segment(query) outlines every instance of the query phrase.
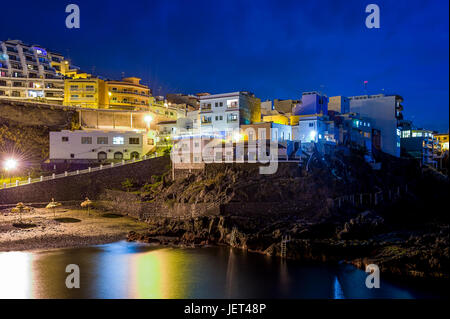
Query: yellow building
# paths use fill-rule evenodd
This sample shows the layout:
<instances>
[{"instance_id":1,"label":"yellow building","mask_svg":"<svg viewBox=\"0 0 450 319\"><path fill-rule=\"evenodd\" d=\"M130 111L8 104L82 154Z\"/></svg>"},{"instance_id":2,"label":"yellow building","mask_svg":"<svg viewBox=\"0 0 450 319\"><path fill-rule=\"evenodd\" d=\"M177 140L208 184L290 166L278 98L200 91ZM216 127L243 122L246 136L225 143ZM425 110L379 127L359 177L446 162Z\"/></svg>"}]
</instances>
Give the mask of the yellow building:
<instances>
[{"instance_id":1,"label":"yellow building","mask_svg":"<svg viewBox=\"0 0 450 319\"><path fill-rule=\"evenodd\" d=\"M90 78L83 78L67 79L65 80L64 99L64 105L81 107L92 108L106 108L107 106L105 103L105 82L101 79L92 77Z\"/></svg>"},{"instance_id":2,"label":"yellow building","mask_svg":"<svg viewBox=\"0 0 450 319\"><path fill-rule=\"evenodd\" d=\"M265 122L272 122L278 124L289 125L289 117L281 114L276 114L278 115L269 115L263 116L262 121Z\"/></svg>"},{"instance_id":3,"label":"yellow building","mask_svg":"<svg viewBox=\"0 0 450 319\"><path fill-rule=\"evenodd\" d=\"M439 144L442 151L448 151L449 149L449 135L448 133L445 133L441 134L434 134L434 136L437 140Z\"/></svg>"},{"instance_id":4,"label":"yellow building","mask_svg":"<svg viewBox=\"0 0 450 319\"><path fill-rule=\"evenodd\" d=\"M87 73L78 73L78 70L72 70L65 75L73 77L65 80L65 84L64 105L91 108L104 108L122 110L149 110L150 103L153 98L150 93L150 89L146 86L139 84L140 78L125 78L121 81L116 81L104 80L94 77Z\"/></svg>"},{"instance_id":5,"label":"yellow building","mask_svg":"<svg viewBox=\"0 0 450 319\"><path fill-rule=\"evenodd\" d=\"M127 78L123 78L122 81L106 81L105 86L106 92L104 104L108 106L108 108L119 109L148 110L150 105L151 92L147 86L140 84L140 79L136 77L129 77Z\"/></svg>"}]
</instances>

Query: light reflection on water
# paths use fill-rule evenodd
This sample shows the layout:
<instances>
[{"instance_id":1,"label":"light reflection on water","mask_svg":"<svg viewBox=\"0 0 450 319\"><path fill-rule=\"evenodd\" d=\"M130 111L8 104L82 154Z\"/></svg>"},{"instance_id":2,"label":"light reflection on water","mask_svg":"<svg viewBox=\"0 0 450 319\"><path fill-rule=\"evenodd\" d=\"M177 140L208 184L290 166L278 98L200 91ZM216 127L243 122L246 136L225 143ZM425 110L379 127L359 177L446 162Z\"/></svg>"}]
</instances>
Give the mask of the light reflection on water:
<instances>
[{"instance_id":1,"label":"light reflection on water","mask_svg":"<svg viewBox=\"0 0 450 319\"><path fill-rule=\"evenodd\" d=\"M381 281L381 289L366 289L365 284L366 273L350 266L302 265L298 263L227 248L211 248L185 249L153 247L143 244L120 242L85 248L66 249L38 252L12 252L0 253L0 298L155 298L159 299L174 298L343 298L413 298L423 296L406 287L402 287ZM68 289L65 285L66 276L65 269L68 264L76 264L80 267L81 279L81 289Z\"/></svg>"}]
</instances>

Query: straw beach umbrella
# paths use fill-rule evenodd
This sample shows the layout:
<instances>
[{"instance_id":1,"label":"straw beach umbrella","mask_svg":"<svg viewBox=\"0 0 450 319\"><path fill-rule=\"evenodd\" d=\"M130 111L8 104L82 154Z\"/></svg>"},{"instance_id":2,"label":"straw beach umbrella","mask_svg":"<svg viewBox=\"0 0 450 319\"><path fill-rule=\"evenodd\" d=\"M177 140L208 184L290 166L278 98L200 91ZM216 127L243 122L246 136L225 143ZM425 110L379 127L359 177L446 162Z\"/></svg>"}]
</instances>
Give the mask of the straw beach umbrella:
<instances>
[{"instance_id":1,"label":"straw beach umbrella","mask_svg":"<svg viewBox=\"0 0 450 319\"><path fill-rule=\"evenodd\" d=\"M88 217L90 214L90 208L93 204L93 202L87 198L86 196L85 201L84 201L79 205L83 208L87 207L88 211Z\"/></svg>"},{"instance_id":2,"label":"straw beach umbrella","mask_svg":"<svg viewBox=\"0 0 450 319\"><path fill-rule=\"evenodd\" d=\"M19 214L19 222L23 221L22 220L22 213L31 210L31 208L25 205L21 202L19 202L11 211Z\"/></svg>"},{"instance_id":3,"label":"straw beach umbrella","mask_svg":"<svg viewBox=\"0 0 450 319\"><path fill-rule=\"evenodd\" d=\"M56 211L55 213L56 207L63 205L60 203L55 201L53 197L52 200L46 207L48 209L53 209L54 214L54 218L56 215Z\"/></svg>"}]
</instances>

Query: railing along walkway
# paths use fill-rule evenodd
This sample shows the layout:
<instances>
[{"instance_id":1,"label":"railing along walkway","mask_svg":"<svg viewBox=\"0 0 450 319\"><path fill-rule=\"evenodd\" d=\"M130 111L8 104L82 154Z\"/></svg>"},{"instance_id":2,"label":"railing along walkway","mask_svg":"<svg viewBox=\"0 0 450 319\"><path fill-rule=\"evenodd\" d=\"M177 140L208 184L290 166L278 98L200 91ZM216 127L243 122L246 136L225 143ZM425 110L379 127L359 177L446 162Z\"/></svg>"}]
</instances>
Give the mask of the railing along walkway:
<instances>
[{"instance_id":1,"label":"railing along walkway","mask_svg":"<svg viewBox=\"0 0 450 319\"><path fill-rule=\"evenodd\" d=\"M46 176L41 176L38 178L29 178L23 181L16 180L15 183L3 183L3 185L0 185L0 190L10 188L22 186L45 181L63 178L70 176L80 175L113 168L135 163L159 157L155 155L149 156L145 155L139 159L134 158L130 160L122 160L121 162L106 164L95 167L89 167L83 170L69 171L71 172L65 171L64 173L58 174L53 173L52 175Z\"/></svg>"}]
</instances>

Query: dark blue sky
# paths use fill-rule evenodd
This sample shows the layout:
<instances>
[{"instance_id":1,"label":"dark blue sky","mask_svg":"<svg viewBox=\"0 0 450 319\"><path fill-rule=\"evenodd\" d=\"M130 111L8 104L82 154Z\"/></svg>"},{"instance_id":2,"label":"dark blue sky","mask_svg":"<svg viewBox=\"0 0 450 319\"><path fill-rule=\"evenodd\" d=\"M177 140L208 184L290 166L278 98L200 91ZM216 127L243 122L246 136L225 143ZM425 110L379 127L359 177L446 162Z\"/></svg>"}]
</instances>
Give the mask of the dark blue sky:
<instances>
[{"instance_id":1,"label":"dark blue sky","mask_svg":"<svg viewBox=\"0 0 450 319\"><path fill-rule=\"evenodd\" d=\"M404 96L405 116L417 125L448 132L449 106L449 31L448 1L428 0L421 1L377 0L362 1L340 0L281 0L277 1L255 0L164 0L157 1L73 0L69 2L61 1L4 1L1 6L0 39L20 39L28 43L39 44L51 50L70 56L74 64L89 72L113 78L120 78L123 71L126 76L139 76L154 90L154 94L172 92L192 93L203 92L216 93L248 89L262 99L287 98L300 98L302 91L321 90L329 96L364 94L362 81L369 80L368 93L395 93ZM70 3L79 4L81 12L81 29L65 29L65 6ZM381 29L367 29L365 25L365 6L371 3L379 4L381 11Z\"/></svg>"}]
</instances>

